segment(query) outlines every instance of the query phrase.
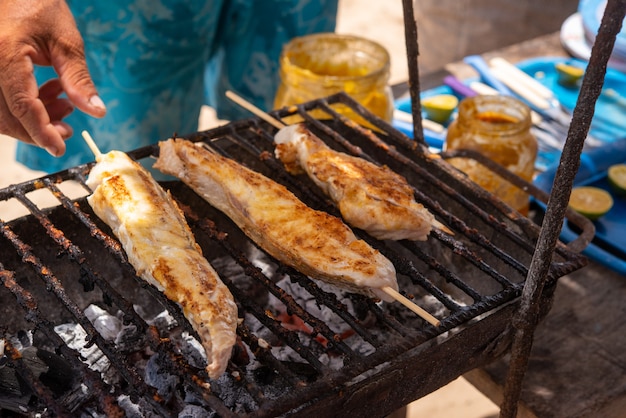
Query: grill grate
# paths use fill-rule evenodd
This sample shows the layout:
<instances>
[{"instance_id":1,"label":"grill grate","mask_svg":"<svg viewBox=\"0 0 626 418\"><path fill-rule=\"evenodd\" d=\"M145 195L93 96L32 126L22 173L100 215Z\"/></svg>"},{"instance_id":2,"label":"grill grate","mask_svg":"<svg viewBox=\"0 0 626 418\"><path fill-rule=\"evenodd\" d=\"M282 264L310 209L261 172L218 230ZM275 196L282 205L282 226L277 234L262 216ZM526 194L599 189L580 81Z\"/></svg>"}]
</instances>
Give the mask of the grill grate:
<instances>
[{"instance_id":1,"label":"grill grate","mask_svg":"<svg viewBox=\"0 0 626 418\"><path fill-rule=\"evenodd\" d=\"M9 222L0 221L0 314L7 315L23 312L13 323L0 326L7 344L5 373L26 384L20 395L32 394L28 401L10 402L0 397L0 407L32 412L45 410L59 416L75 416L78 411L95 411L111 415L129 411L126 397L149 413L170 417L194 409L220 416L241 415L270 416L297 413L302 416L339 405L377 414L387 413L502 353L498 342L504 330L524 283L540 228L470 182L462 174L367 111L343 93L273 113L278 117L302 118L312 130L333 147L387 166L406 177L415 190L416 198L454 231L454 237L435 230L426 242L381 242L356 229L355 233L390 259L396 267L401 291L440 319L440 327L433 327L399 304L381 306L362 296L336 292L279 263L255 247L233 223L179 182L164 178L162 183L180 204L201 247L235 297L240 311L239 339L227 373L207 388L205 370L188 355L178 336L194 333L178 308L150 286L137 279L118 241L93 213L83 197L71 199L58 186L70 180L83 185L92 163L0 190L0 200L18 200L31 214ZM188 135L191 141L205 141L220 152L284 184L311 207L339 215L336 207L305 177L289 175L273 155L273 127L255 118ZM22 330L29 330L37 353L50 353L68 363L72 373L70 394L82 383L89 388L89 395L71 396L56 393L32 372L33 366L10 341ZM60 324L78 323L87 334L86 345L97 347L110 362L114 381L86 367L80 356L55 331ZM132 328L121 341L107 339L84 312L90 304L98 304ZM585 265L586 259L573 250L580 242L568 245L558 244L549 274L552 281ZM40 209L28 195L39 189L48 189L59 201L58 207ZM168 375L176 382L168 392L154 384L146 362L160 363L159 374ZM155 145L130 152L130 156L149 165L159 148ZM372 130L368 130L336 112L341 105L351 107ZM437 358L437 350L455 358L435 373L426 364ZM175 325L164 330L151 320L165 310L173 317ZM570 220L581 227L581 240L589 239L589 223L573 215ZM398 390L372 406L371 397L382 388ZM302 328L295 331L286 318L295 318ZM417 378L400 383L394 379L410 375Z\"/></svg>"}]
</instances>

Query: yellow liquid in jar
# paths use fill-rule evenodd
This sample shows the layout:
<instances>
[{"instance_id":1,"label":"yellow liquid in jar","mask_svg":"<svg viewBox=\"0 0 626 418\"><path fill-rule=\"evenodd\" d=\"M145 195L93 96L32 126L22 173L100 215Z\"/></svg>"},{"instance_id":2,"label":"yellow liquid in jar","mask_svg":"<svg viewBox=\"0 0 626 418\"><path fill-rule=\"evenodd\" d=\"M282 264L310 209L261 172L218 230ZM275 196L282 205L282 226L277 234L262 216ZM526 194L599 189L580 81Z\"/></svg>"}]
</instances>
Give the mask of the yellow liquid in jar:
<instances>
[{"instance_id":1,"label":"yellow liquid in jar","mask_svg":"<svg viewBox=\"0 0 626 418\"><path fill-rule=\"evenodd\" d=\"M393 97L388 83L389 73L389 55L383 47L371 41L357 37L333 34L318 34L297 38L284 47L280 60L280 69L281 81L273 104L277 108L311 101L344 91L368 110L384 120L390 122L393 114ZM339 113L359 123L367 125L365 121L348 107L341 104L336 104L331 107ZM324 111L316 111L311 114L318 119L330 118ZM293 123L300 117L293 117L286 123Z\"/></svg>"},{"instance_id":2,"label":"yellow liquid in jar","mask_svg":"<svg viewBox=\"0 0 626 418\"><path fill-rule=\"evenodd\" d=\"M529 109L522 103L512 98L480 98L476 100L492 100L493 103L487 102L475 107L475 103L463 101L459 109L459 118L450 124L446 140L446 149L468 149L476 151L496 162L528 182L532 181L537 150L537 141L530 132ZM471 158L451 158L448 162L467 174L470 179L499 198L524 215L528 214L529 206L529 195L519 188Z\"/></svg>"}]
</instances>

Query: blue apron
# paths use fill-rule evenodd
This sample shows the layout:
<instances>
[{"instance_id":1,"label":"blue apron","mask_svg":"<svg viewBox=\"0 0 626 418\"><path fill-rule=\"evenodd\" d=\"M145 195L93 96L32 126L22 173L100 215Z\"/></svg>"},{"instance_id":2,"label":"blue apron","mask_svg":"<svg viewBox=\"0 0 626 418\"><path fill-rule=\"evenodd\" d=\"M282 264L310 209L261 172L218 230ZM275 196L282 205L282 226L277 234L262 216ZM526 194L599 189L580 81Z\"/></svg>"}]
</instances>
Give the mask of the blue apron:
<instances>
[{"instance_id":1,"label":"blue apron","mask_svg":"<svg viewBox=\"0 0 626 418\"><path fill-rule=\"evenodd\" d=\"M175 133L182 135L197 130L200 108L204 104L214 107L220 119L232 120L250 117L248 112L231 103L224 95L225 90L233 90L263 109L270 110L278 83L278 58L283 45L293 37L318 32L335 31L337 0L217 0L193 1L173 0L99 1L69 0L69 4L84 40L87 64L99 94L107 107L107 115L99 120L76 110L64 120L74 128L74 136L67 141L67 153L61 158L51 157L44 149L18 142L16 159L31 169L54 172L93 160L93 155L80 136L82 130L88 130L104 153L114 149L127 151L171 137ZM51 68L38 67L35 72L39 84L57 76Z\"/></svg>"}]
</instances>

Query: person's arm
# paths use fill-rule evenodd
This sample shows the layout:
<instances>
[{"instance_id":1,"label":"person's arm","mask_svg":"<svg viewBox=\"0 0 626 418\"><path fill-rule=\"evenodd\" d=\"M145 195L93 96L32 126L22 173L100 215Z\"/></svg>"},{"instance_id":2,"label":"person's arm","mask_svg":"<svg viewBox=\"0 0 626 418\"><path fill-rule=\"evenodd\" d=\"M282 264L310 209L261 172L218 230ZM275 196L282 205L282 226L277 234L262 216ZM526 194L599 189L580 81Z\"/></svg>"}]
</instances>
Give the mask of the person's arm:
<instances>
[{"instance_id":1,"label":"person's arm","mask_svg":"<svg viewBox=\"0 0 626 418\"><path fill-rule=\"evenodd\" d=\"M87 68L82 38L67 4L61 0L0 0L0 133L14 137L25 142L40 146L55 156L62 156L66 150L64 140L72 136L72 128L61 120L76 108L95 117L103 117L107 110L98 95ZM53 66L59 77L38 87L33 73L34 65ZM67 98L60 98L61 93L66 93Z\"/></svg>"}]
</instances>

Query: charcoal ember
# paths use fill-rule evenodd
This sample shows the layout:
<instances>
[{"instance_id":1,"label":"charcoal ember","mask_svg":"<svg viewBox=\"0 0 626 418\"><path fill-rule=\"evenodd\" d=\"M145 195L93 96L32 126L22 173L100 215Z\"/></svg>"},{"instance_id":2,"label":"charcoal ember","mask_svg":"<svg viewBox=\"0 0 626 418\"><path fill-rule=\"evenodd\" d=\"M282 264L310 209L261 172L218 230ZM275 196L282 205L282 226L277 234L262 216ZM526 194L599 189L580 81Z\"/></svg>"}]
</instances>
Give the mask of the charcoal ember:
<instances>
[{"instance_id":1,"label":"charcoal ember","mask_svg":"<svg viewBox=\"0 0 626 418\"><path fill-rule=\"evenodd\" d=\"M118 404L124 411L127 418L161 418L161 415L155 412L152 407L144 398L140 398L137 403L133 402L129 396L125 395L120 395L117 400Z\"/></svg>"},{"instance_id":2,"label":"charcoal ember","mask_svg":"<svg viewBox=\"0 0 626 418\"><path fill-rule=\"evenodd\" d=\"M173 329L178 326L178 324L172 315L166 310L161 312L152 318L147 320L143 315L140 307L135 307L135 308L139 315L143 317L149 325L155 326L159 332L163 334L167 333Z\"/></svg>"},{"instance_id":3,"label":"charcoal ember","mask_svg":"<svg viewBox=\"0 0 626 418\"><path fill-rule=\"evenodd\" d=\"M180 348L181 352L189 362L193 366L199 368L205 368L207 360L205 351L200 342L186 331L182 332L180 340Z\"/></svg>"},{"instance_id":4,"label":"charcoal ember","mask_svg":"<svg viewBox=\"0 0 626 418\"><path fill-rule=\"evenodd\" d=\"M84 362L89 368L102 374L104 381L111 384L119 382L119 376L110 368L110 361L99 348L95 344L87 346L88 340L86 331L80 325L70 323L58 325L54 328L55 332L60 336L69 347L79 352Z\"/></svg>"},{"instance_id":5,"label":"charcoal ember","mask_svg":"<svg viewBox=\"0 0 626 418\"><path fill-rule=\"evenodd\" d=\"M179 411L178 418L212 418L217 416L217 414L213 412L210 412L200 406L188 404L184 407L182 411Z\"/></svg>"},{"instance_id":6,"label":"charcoal ember","mask_svg":"<svg viewBox=\"0 0 626 418\"><path fill-rule=\"evenodd\" d=\"M146 383L156 388L159 395L166 400L170 400L175 393L176 387L180 381L179 377L168 372L166 355L162 353L155 353L147 362L145 370L145 379Z\"/></svg>"},{"instance_id":7,"label":"charcoal ember","mask_svg":"<svg viewBox=\"0 0 626 418\"><path fill-rule=\"evenodd\" d=\"M110 314L105 310L97 306L92 304L85 309L84 313L102 337L110 341L115 341L122 329L122 321L118 318Z\"/></svg>"},{"instance_id":8,"label":"charcoal ember","mask_svg":"<svg viewBox=\"0 0 626 418\"><path fill-rule=\"evenodd\" d=\"M222 257L211 260L211 265L219 272L220 277L227 278L241 292L247 297L253 300L260 305L266 305L268 298L268 292L266 287L258 281L253 279L245 273L244 269L229 257ZM255 267L259 268L264 275L271 279L276 275L276 266L272 264L266 254L261 251L255 246L249 243L244 245L247 258Z\"/></svg>"},{"instance_id":9,"label":"charcoal ember","mask_svg":"<svg viewBox=\"0 0 626 418\"><path fill-rule=\"evenodd\" d=\"M216 384L211 384L211 388L217 397L218 396L227 407L237 414L249 413L258 409L258 405L246 388L244 384L227 373L225 373L218 379Z\"/></svg>"}]
</instances>

